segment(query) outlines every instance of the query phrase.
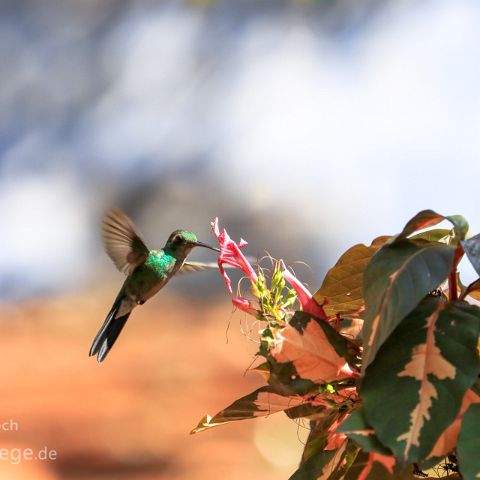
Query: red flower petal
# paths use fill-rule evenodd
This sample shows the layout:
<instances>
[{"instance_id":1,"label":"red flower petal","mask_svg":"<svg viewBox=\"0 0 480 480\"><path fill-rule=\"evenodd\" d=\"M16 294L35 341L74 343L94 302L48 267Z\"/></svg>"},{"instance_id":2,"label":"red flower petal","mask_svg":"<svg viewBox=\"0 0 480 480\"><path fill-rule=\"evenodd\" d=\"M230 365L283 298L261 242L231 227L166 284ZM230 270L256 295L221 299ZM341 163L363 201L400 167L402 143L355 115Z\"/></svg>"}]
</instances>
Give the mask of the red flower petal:
<instances>
[{"instance_id":1,"label":"red flower petal","mask_svg":"<svg viewBox=\"0 0 480 480\"><path fill-rule=\"evenodd\" d=\"M223 267L224 263L232 266L244 272L253 283L257 282L258 277L248 261L240 250L243 247L248 243L244 240L242 238L238 244L231 239L225 229L220 232L218 225L218 218L215 218L214 222L212 222L212 231L219 241L220 247L220 253L218 259L218 263L220 272L223 276L228 289L232 294L231 282Z\"/></svg>"},{"instance_id":2,"label":"red flower petal","mask_svg":"<svg viewBox=\"0 0 480 480\"><path fill-rule=\"evenodd\" d=\"M240 310L241 310L255 317L257 317L258 312L251 301L243 297L233 297L232 300L233 305Z\"/></svg>"},{"instance_id":3,"label":"red flower petal","mask_svg":"<svg viewBox=\"0 0 480 480\"><path fill-rule=\"evenodd\" d=\"M301 305L303 311L322 319L327 319L327 315L325 313L323 309L315 300L312 295L304 285L284 266L282 273L286 281L288 281L295 291Z\"/></svg>"}]
</instances>

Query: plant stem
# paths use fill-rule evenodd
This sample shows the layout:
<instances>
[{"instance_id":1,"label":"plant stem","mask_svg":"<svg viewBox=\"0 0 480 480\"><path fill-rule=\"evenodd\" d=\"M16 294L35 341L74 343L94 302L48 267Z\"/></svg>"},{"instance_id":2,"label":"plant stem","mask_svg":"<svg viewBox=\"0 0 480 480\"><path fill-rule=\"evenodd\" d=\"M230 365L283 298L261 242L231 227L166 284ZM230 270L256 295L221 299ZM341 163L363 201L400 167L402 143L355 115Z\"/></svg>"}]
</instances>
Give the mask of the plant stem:
<instances>
[{"instance_id":1,"label":"plant stem","mask_svg":"<svg viewBox=\"0 0 480 480\"><path fill-rule=\"evenodd\" d=\"M454 257L451 270L448 278L449 292L449 297L450 301L454 301L458 300L457 277L457 267L464 253L464 251L461 245L458 245L455 250Z\"/></svg>"},{"instance_id":2,"label":"plant stem","mask_svg":"<svg viewBox=\"0 0 480 480\"><path fill-rule=\"evenodd\" d=\"M449 297L450 301L455 301L458 299L457 290L456 268L450 272L448 281L449 285Z\"/></svg>"}]
</instances>

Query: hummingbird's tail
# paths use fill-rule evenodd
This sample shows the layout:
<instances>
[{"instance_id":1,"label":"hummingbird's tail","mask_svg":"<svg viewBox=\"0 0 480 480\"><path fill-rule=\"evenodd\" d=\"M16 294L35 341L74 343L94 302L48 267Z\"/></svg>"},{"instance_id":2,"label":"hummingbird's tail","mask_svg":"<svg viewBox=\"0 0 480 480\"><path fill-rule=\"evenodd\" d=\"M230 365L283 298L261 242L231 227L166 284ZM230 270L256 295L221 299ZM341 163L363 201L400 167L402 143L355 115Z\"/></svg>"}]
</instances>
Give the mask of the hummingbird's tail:
<instances>
[{"instance_id":1,"label":"hummingbird's tail","mask_svg":"<svg viewBox=\"0 0 480 480\"><path fill-rule=\"evenodd\" d=\"M121 291L108 314L104 323L98 332L92 344L89 354L89 356L97 355L97 360L99 363L104 360L114 344L128 319L135 305L125 294Z\"/></svg>"}]
</instances>

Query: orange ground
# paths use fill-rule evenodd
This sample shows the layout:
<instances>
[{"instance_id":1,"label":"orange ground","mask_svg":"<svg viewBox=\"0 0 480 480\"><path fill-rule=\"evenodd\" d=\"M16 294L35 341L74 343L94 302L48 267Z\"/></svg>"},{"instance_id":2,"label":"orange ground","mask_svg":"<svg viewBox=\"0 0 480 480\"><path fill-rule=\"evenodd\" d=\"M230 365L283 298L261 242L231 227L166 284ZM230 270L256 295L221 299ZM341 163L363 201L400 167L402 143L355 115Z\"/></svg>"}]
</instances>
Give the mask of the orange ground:
<instances>
[{"instance_id":1,"label":"orange ground","mask_svg":"<svg viewBox=\"0 0 480 480\"><path fill-rule=\"evenodd\" d=\"M0 478L45 480L64 479L86 480L223 479L235 480L258 478L265 480L287 479L294 469L302 447L297 435L297 426L280 413L269 418L234 423L192 436L188 433L206 413L214 414L238 397L251 391L264 382L254 373L242 375L250 363L257 346L242 335L239 324L243 316L237 313L232 316L228 298L213 306L189 303L186 299L160 296L135 311L111 354L102 366L87 355L91 341L109 308L115 292L109 291L92 298L85 296L33 301L18 307L0 306L0 350L3 360L0 364L0 425L12 419L18 426L18 430L0 430L0 447L12 452L14 448L31 448L35 452L45 447L58 453L55 461L25 461L13 466L11 460L0 460ZM226 329L230 319L231 323L226 344Z\"/></svg>"}]
</instances>

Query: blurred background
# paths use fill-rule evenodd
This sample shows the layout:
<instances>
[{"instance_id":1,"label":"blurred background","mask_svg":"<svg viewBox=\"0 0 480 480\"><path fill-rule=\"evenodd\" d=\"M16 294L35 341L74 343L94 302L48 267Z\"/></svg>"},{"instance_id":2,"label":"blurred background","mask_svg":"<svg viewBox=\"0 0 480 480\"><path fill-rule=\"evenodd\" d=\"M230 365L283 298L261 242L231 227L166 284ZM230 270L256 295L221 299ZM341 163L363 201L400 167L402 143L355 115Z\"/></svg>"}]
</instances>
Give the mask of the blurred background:
<instances>
[{"instance_id":1,"label":"blurred background","mask_svg":"<svg viewBox=\"0 0 480 480\"><path fill-rule=\"evenodd\" d=\"M479 231L478 190L480 139L480 5L473 0L446 1L381 0L213 0L169 1L137 0L0 0L0 353L0 447L55 450L57 457L49 461L0 461L1 479L127 479L289 478L302 451L304 429L278 415L262 420L229 425L191 437L188 433L205 413L213 414L263 382L252 373L244 375L257 347L241 330L242 315L233 314L221 277L213 271L175 279L167 288L135 313L111 355L100 367L86 353L123 280L102 250L99 226L103 212L110 206L122 207L136 222L150 246L161 247L172 230L180 227L195 231L202 241L214 243L209 224L216 215L234 238L247 238L249 255L262 257L266 251L289 262L304 261L312 268L297 266L297 275L316 290L326 271L349 245L399 231L408 219L423 208L467 216L474 233ZM195 259L211 259L211 251L194 252Z\"/></svg>"}]
</instances>

